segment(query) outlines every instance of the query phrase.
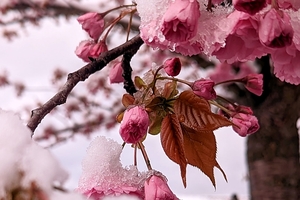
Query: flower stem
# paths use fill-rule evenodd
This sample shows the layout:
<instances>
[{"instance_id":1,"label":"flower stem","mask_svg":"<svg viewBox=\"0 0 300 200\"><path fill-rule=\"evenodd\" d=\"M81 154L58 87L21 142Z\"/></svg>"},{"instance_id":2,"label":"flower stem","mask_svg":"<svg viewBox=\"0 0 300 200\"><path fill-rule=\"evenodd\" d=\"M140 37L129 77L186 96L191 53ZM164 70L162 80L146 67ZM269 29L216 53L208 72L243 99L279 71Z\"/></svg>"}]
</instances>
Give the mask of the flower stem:
<instances>
[{"instance_id":1,"label":"flower stem","mask_svg":"<svg viewBox=\"0 0 300 200\"><path fill-rule=\"evenodd\" d=\"M141 143L143 142L138 142L137 144L139 145L139 149L140 148L144 158L145 162L147 166L148 170L152 170L152 169L149 158L148 157L145 149L143 144Z\"/></svg>"}]
</instances>

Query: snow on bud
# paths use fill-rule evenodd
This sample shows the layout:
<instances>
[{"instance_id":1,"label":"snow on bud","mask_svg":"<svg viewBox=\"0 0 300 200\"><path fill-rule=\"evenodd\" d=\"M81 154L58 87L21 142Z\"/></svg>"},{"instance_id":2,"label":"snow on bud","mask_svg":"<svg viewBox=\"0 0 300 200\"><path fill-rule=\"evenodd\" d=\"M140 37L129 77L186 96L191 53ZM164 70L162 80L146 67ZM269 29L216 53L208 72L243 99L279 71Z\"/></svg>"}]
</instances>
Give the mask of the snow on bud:
<instances>
[{"instance_id":1,"label":"snow on bud","mask_svg":"<svg viewBox=\"0 0 300 200\"><path fill-rule=\"evenodd\" d=\"M179 58L177 57L173 58L171 58L166 60L163 65L165 72L170 76L176 76L180 73L181 69L181 63Z\"/></svg>"},{"instance_id":2,"label":"snow on bud","mask_svg":"<svg viewBox=\"0 0 300 200\"><path fill-rule=\"evenodd\" d=\"M278 48L288 46L292 44L293 37L294 33L290 20L290 18L285 12L277 10L273 8L272 8L261 18L258 32L261 43L267 46L268 47L274 48Z\"/></svg>"},{"instance_id":3,"label":"snow on bud","mask_svg":"<svg viewBox=\"0 0 300 200\"><path fill-rule=\"evenodd\" d=\"M241 11L247 13L251 15L253 15L263 9L267 4L266 5L266 0L232 0L232 4L233 4L235 9L239 11Z\"/></svg>"},{"instance_id":4,"label":"snow on bud","mask_svg":"<svg viewBox=\"0 0 300 200\"><path fill-rule=\"evenodd\" d=\"M84 29L89 35L89 36L95 40L98 40L104 29L105 23L101 14L94 12L89 12L77 18L78 22L82 25L82 29Z\"/></svg>"},{"instance_id":5,"label":"snow on bud","mask_svg":"<svg viewBox=\"0 0 300 200\"><path fill-rule=\"evenodd\" d=\"M126 110L124 114L120 129L120 134L123 140L127 143L132 143L134 144L138 142L146 135L149 124L149 118L148 114L145 109L141 106L136 106Z\"/></svg>"},{"instance_id":6,"label":"snow on bud","mask_svg":"<svg viewBox=\"0 0 300 200\"><path fill-rule=\"evenodd\" d=\"M211 100L216 98L216 93L213 87L215 86L215 82L209 79L201 79L194 82L191 87L194 93L195 94L207 100Z\"/></svg>"},{"instance_id":7,"label":"snow on bud","mask_svg":"<svg viewBox=\"0 0 300 200\"><path fill-rule=\"evenodd\" d=\"M119 62L114 65L113 66L110 70L109 75L110 83L120 83L124 81L124 79L122 75L123 73L122 64L123 63Z\"/></svg>"},{"instance_id":8,"label":"snow on bud","mask_svg":"<svg viewBox=\"0 0 300 200\"><path fill-rule=\"evenodd\" d=\"M170 41L176 42L180 42L187 41L195 36L197 32L197 28L200 16L199 4L197 0L175 0L169 7L166 12L163 16L163 24L161 30L166 39Z\"/></svg>"},{"instance_id":9,"label":"snow on bud","mask_svg":"<svg viewBox=\"0 0 300 200\"><path fill-rule=\"evenodd\" d=\"M232 121L234 123L233 128L233 130L239 134L240 136L244 137L247 135L255 133L260 127L258 121L256 117L250 114L238 113L234 115L233 114Z\"/></svg>"},{"instance_id":10,"label":"snow on bud","mask_svg":"<svg viewBox=\"0 0 300 200\"><path fill-rule=\"evenodd\" d=\"M163 177L155 175L152 175L149 179L145 181L144 187L145 193L145 200L176 200L178 199L173 192L172 192L167 184L166 180Z\"/></svg>"},{"instance_id":11,"label":"snow on bud","mask_svg":"<svg viewBox=\"0 0 300 200\"><path fill-rule=\"evenodd\" d=\"M252 93L258 96L262 95L263 89L263 75L261 74L249 74L249 75L241 79L241 80L244 84L245 88Z\"/></svg>"}]
</instances>

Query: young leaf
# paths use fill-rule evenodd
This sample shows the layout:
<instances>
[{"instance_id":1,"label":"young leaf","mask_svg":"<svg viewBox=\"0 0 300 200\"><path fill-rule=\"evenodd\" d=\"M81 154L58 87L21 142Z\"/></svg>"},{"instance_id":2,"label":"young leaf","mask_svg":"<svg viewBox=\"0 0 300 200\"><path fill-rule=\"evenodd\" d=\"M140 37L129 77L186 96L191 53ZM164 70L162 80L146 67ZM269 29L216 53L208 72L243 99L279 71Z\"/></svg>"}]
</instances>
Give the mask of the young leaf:
<instances>
[{"instance_id":1,"label":"young leaf","mask_svg":"<svg viewBox=\"0 0 300 200\"><path fill-rule=\"evenodd\" d=\"M124 94L122 98L122 104L125 105L123 106L127 108L129 105L133 105L134 104L134 100L135 100L133 96L129 94Z\"/></svg>"},{"instance_id":2,"label":"young leaf","mask_svg":"<svg viewBox=\"0 0 300 200\"><path fill-rule=\"evenodd\" d=\"M182 125L183 123L187 127L197 130L208 131L212 131L220 127L232 125L232 123L226 118L220 115L212 113L211 110L210 105L207 100L197 96L191 91L185 91L180 94L178 99L176 99L174 106L174 110L180 120Z\"/></svg>"},{"instance_id":3,"label":"young leaf","mask_svg":"<svg viewBox=\"0 0 300 200\"><path fill-rule=\"evenodd\" d=\"M183 135L182 130L180 126L179 120L177 118L175 114L170 114L165 117L162 122L161 131L161 140L162 146L166 154L169 158L180 166L182 180L183 182L185 188L186 186L186 171L187 161L185 156L185 152L183 146Z\"/></svg>"},{"instance_id":4,"label":"young leaf","mask_svg":"<svg viewBox=\"0 0 300 200\"><path fill-rule=\"evenodd\" d=\"M145 107L152 112L149 113L150 120L149 131L149 133L155 135L161 132L161 125L162 121L166 114L165 107L166 106L165 103L166 99L162 97L156 97L152 99L152 101Z\"/></svg>"},{"instance_id":5,"label":"young leaf","mask_svg":"<svg viewBox=\"0 0 300 200\"><path fill-rule=\"evenodd\" d=\"M186 125L182 125L184 144L184 149L188 164L192 165L200 169L203 173L209 177L214 187L216 187L213 169L215 167L219 168L223 174L226 181L227 180L224 172L219 165L216 160L216 142L215 137L212 131L205 131L195 130L185 126Z\"/></svg>"}]
</instances>

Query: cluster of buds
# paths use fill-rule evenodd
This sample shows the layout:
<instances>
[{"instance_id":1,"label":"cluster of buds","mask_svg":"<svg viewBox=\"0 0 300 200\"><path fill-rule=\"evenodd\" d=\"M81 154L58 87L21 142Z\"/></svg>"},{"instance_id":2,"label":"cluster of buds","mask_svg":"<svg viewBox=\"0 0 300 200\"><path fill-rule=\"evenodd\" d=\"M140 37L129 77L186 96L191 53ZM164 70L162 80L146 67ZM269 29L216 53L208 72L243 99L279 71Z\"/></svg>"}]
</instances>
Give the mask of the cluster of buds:
<instances>
[{"instance_id":1,"label":"cluster of buds","mask_svg":"<svg viewBox=\"0 0 300 200\"><path fill-rule=\"evenodd\" d=\"M114 8L103 13L91 12L85 14L77 18L78 22L82 25L82 29L87 32L90 37L90 40L85 40L80 43L77 47L75 51L76 55L84 61L88 62L98 57L102 53L108 50L106 43L106 39L109 33L116 23L117 23L124 17L128 14L132 14L136 12L135 3L131 5L124 5ZM122 9L125 8L121 13L120 16L115 19L111 22L107 22L105 18L107 15L113 11ZM107 30L105 34L104 33L105 30ZM103 37L100 39L101 35Z\"/></svg>"}]
</instances>

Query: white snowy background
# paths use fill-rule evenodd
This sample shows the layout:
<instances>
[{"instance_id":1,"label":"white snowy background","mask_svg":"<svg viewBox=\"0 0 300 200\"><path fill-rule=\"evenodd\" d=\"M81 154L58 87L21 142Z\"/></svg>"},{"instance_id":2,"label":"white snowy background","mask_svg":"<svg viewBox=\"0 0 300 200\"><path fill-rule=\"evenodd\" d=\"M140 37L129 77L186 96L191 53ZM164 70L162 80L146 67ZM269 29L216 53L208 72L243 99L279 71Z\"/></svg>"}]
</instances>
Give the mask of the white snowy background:
<instances>
[{"instance_id":1,"label":"white snowy background","mask_svg":"<svg viewBox=\"0 0 300 200\"><path fill-rule=\"evenodd\" d=\"M30 90L25 92L25 95L20 98L16 98L12 88L0 88L0 109L18 111L24 104L33 102L40 99L44 102L53 96L56 91L50 88L50 77L54 67L62 66L67 72L72 72L85 65L73 52L80 41L87 37L74 17L67 21L62 18L57 23L52 20L43 20L40 27L28 26L24 29L19 30L19 37L10 42L0 37L0 72L7 71L11 80L24 82L29 86ZM166 157L162 150L158 136L148 136L145 145L153 168L163 173L169 179L168 183L173 191L180 199L189 200L199 200L203 199L218 200L229 200L231 195L235 193L243 200L247 200L248 190L247 171L245 158L246 148L246 139L240 137L229 128L224 128L215 132L218 148L217 159L227 176L228 182L226 182L219 171L215 170L217 186L215 189L209 180L199 169L192 167L188 167L187 172L187 188L184 188L180 176L179 167ZM86 138L82 136L78 136L51 149L62 165L69 173L69 179L65 186L69 189L73 190L77 186L81 171L81 161L92 138L98 135L106 135L121 143L117 128L108 134L104 131L95 134L90 138ZM130 165L132 162L132 149L126 145L125 150L122 154L122 161L124 165ZM145 170L146 168L140 155L139 160L139 170Z\"/></svg>"}]
</instances>

